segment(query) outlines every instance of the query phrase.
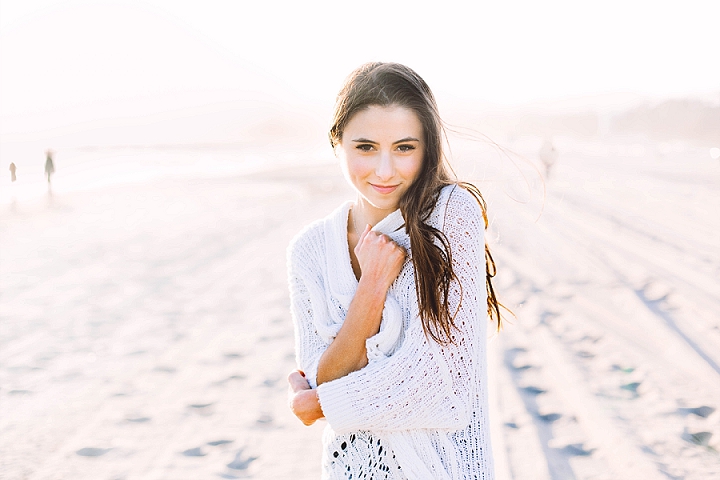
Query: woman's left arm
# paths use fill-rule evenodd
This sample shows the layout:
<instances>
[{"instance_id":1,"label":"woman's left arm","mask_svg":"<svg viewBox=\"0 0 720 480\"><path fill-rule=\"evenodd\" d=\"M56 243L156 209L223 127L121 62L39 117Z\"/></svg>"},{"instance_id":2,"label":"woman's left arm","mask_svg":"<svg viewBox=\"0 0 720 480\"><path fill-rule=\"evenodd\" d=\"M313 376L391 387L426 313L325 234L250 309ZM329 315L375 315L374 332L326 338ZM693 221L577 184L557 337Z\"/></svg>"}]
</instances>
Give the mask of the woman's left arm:
<instances>
[{"instance_id":1,"label":"woman's left arm","mask_svg":"<svg viewBox=\"0 0 720 480\"><path fill-rule=\"evenodd\" d=\"M375 361L360 370L319 386L317 390L319 402L326 418L336 432L360 430L403 430L419 428L458 429L468 425L474 389L486 387L477 385L478 362L485 362L485 348L487 327L485 279L484 222L479 206L465 190L449 203L449 210L443 230L450 243L454 270L458 280L451 285L450 298L451 313L457 311L452 345L442 346L427 338L418 319L408 328L402 345L393 355Z\"/></svg>"}]
</instances>

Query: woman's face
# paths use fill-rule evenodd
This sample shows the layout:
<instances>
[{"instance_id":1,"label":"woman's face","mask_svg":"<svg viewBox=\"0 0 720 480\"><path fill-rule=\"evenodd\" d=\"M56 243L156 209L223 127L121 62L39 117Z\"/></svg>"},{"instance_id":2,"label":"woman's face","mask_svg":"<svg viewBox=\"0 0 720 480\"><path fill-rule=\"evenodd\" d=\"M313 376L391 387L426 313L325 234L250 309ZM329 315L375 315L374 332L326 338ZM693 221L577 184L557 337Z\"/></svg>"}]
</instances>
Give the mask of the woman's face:
<instances>
[{"instance_id":1,"label":"woman's face","mask_svg":"<svg viewBox=\"0 0 720 480\"><path fill-rule=\"evenodd\" d=\"M418 116L413 110L399 106L371 106L354 114L347 123L342 135L342 140L336 147L336 154L341 161L346 178L359 194L359 199L363 207L390 212L398 208L400 199L416 179L421 169L424 155L423 128Z\"/></svg>"}]
</instances>

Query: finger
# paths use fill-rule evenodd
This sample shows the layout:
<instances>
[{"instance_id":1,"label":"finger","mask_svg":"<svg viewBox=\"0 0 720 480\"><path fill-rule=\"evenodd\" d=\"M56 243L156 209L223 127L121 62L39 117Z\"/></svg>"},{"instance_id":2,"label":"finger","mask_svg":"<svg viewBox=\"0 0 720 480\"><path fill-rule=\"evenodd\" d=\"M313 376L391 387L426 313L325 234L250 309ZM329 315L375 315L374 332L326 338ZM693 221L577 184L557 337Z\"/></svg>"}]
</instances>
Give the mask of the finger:
<instances>
[{"instance_id":1,"label":"finger","mask_svg":"<svg viewBox=\"0 0 720 480\"><path fill-rule=\"evenodd\" d=\"M361 244L364 240L365 238L371 230L372 227L368 224L366 224L365 228L361 234L359 239L358 244Z\"/></svg>"},{"instance_id":2,"label":"finger","mask_svg":"<svg viewBox=\"0 0 720 480\"><path fill-rule=\"evenodd\" d=\"M306 378L298 371L292 371L288 376L288 382L292 385L305 385L308 383Z\"/></svg>"},{"instance_id":3,"label":"finger","mask_svg":"<svg viewBox=\"0 0 720 480\"><path fill-rule=\"evenodd\" d=\"M368 236L369 235L371 234L371 228L369 224L368 224L360 235L359 239L354 249L354 250L357 256L363 247L364 242Z\"/></svg>"},{"instance_id":4,"label":"finger","mask_svg":"<svg viewBox=\"0 0 720 480\"><path fill-rule=\"evenodd\" d=\"M299 371L293 371L288 377L288 382L291 389L296 392L303 390L307 390L311 388L306 378L301 375Z\"/></svg>"}]
</instances>

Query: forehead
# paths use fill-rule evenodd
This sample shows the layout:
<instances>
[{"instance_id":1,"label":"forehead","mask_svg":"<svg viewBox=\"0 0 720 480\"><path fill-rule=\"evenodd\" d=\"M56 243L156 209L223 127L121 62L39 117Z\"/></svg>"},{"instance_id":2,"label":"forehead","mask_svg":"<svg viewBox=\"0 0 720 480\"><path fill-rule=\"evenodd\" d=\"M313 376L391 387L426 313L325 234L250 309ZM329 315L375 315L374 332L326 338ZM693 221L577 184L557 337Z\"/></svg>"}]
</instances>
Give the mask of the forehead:
<instances>
[{"instance_id":1,"label":"forehead","mask_svg":"<svg viewBox=\"0 0 720 480\"><path fill-rule=\"evenodd\" d=\"M410 137L421 139L423 131L422 123L414 110L406 107L393 105L385 106L372 105L355 113L346 124L343 137L351 139L359 135L370 140L395 139Z\"/></svg>"}]
</instances>

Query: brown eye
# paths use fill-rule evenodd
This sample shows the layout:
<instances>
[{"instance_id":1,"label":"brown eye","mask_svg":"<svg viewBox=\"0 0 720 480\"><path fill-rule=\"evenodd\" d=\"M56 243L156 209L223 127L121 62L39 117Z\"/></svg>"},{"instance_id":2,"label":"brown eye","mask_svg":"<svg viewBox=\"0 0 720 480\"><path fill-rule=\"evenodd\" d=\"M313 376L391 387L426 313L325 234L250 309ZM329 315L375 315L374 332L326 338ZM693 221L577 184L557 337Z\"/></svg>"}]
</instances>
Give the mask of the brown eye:
<instances>
[{"instance_id":1,"label":"brown eye","mask_svg":"<svg viewBox=\"0 0 720 480\"><path fill-rule=\"evenodd\" d=\"M357 149L363 152L369 152L373 149L372 145L368 144L361 144L356 146Z\"/></svg>"},{"instance_id":2,"label":"brown eye","mask_svg":"<svg viewBox=\"0 0 720 480\"><path fill-rule=\"evenodd\" d=\"M415 149L415 146L411 145L401 145L397 147L400 152L409 152Z\"/></svg>"}]
</instances>

